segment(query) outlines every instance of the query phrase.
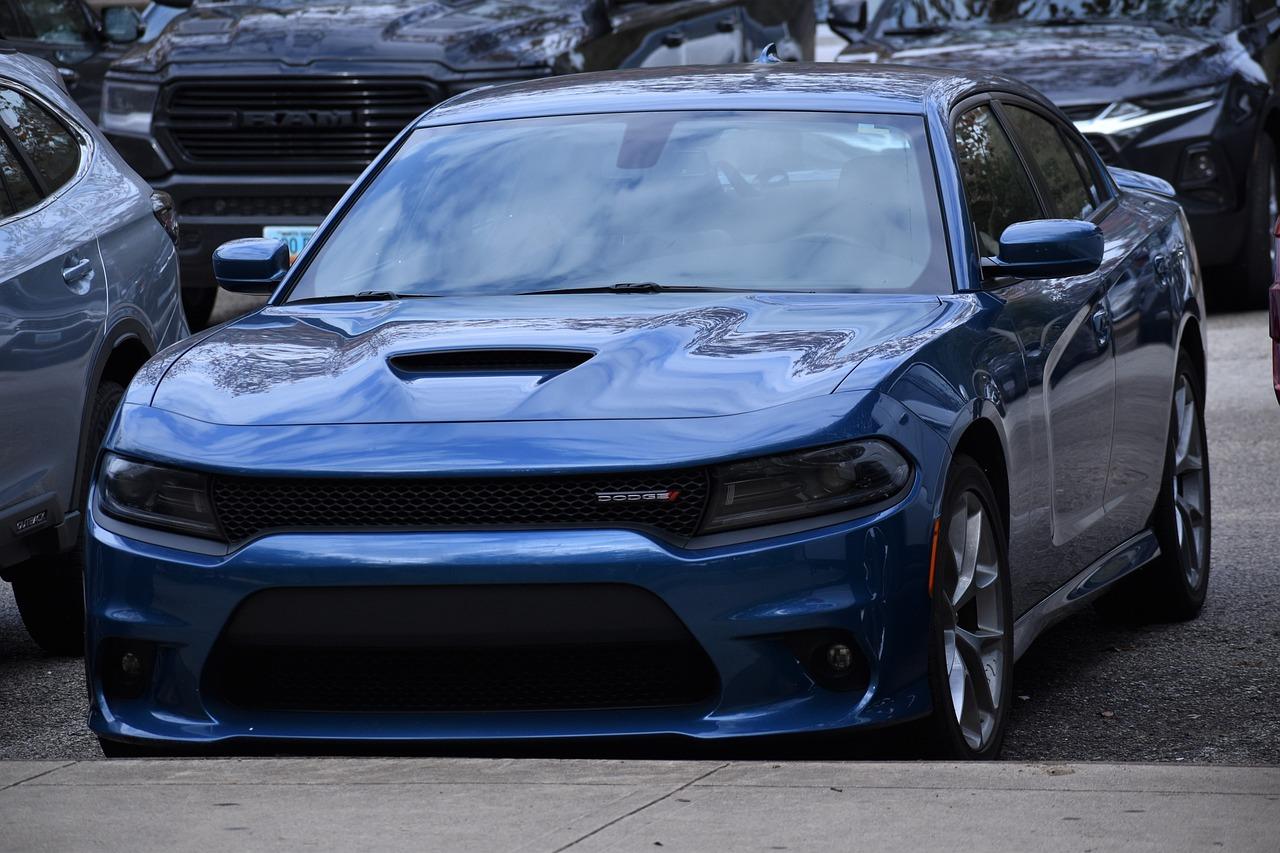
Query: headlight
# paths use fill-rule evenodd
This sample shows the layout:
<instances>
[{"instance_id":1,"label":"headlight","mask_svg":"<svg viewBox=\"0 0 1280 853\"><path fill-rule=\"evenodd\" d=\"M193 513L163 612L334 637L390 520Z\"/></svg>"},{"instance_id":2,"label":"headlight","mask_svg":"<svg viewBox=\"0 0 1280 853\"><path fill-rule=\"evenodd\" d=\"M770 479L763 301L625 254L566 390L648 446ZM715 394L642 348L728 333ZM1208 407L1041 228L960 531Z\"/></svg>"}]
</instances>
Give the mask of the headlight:
<instances>
[{"instance_id":1,"label":"headlight","mask_svg":"<svg viewBox=\"0 0 1280 853\"><path fill-rule=\"evenodd\" d=\"M158 91L157 86L113 81L104 83L101 117L101 125L103 130L149 137Z\"/></svg>"},{"instance_id":2,"label":"headlight","mask_svg":"<svg viewBox=\"0 0 1280 853\"><path fill-rule=\"evenodd\" d=\"M104 458L98 480L98 493L102 508L109 515L141 525L212 538L220 538L212 507L208 478L201 473L181 470L130 460L108 453Z\"/></svg>"},{"instance_id":3,"label":"headlight","mask_svg":"<svg viewBox=\"0 0 1280 853\"><path fill-rule=\"evenodd\" d=\"M708 533L836 512L877 503L897 495L910 481L910 465L902 455L883 440L869 439L813 450L728 464L713 470L711 502L701 532Z\"/></svg>"},{"instance_id":4,"label":"headlight","mask_svg":"<svg viewBox=\"0 0 1280 853\"><path fill-rule=\"evenodd\" d=\"M1116 102L1111 104L1093 118L1075 122L1076 126L1082 133L1103 135L1125 140L1135 135L1145 127L1171 119L1189 116L1212 108L1221 96L1220 86L1205 86L1166 95L1161 95Z\"/></svg>"}]
</instances>

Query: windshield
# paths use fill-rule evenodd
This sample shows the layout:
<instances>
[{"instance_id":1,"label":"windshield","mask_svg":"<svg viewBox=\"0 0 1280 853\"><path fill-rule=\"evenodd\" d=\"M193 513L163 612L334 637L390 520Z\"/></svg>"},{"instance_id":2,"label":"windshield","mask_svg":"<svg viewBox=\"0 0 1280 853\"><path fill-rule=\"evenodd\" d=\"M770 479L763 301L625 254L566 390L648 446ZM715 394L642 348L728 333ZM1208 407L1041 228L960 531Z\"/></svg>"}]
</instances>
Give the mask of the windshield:
<instances>
[{"instance_id":1,"label":"windshield","mask_svg":"<svg viewBox=\"0 0 1280 853\"><path fill-rule=\"evenodd\" d=\"M878 16L877 29L881 34L891 34L895 31L966 24L1038 24L1095 22L1106 23L1125 22L1166 23L1182 28L1204 28L1220 31L1234 26L1233 4L1228 0L995 0L888 0Z\"/></svg>"},{"instance_id":2,"label":"windshield","mask_svg":"<svg viewBox=\"0 0 1280 853\"><path fill-rule=\"evenodd\" d=\"M289 296L290 301L370 292L424 295L495 295L649 282L671 287L704 287L778 291L888 291L951 292L951 278L922 117L790 112L675 112L595 115L496 121L415 130L315 253Z\"/></svg>"}]
</instances>

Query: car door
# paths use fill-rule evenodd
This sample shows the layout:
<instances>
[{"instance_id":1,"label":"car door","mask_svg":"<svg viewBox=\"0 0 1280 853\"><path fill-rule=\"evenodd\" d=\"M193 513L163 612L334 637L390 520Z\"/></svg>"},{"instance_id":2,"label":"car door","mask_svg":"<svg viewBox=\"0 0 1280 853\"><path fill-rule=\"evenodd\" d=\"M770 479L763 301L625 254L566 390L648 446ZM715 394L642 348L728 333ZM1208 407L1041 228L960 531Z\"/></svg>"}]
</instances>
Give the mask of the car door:
<instances>
[{"instance_id":1,"label":"car door","mask_svg":"<svg viewBox=\"0 0 1280 853\"><path fill-rule=\"evenodd\" d=\"M77 210L77 192L89 154L88 139L56 116L52 106L22 87L0 78L0 517L8 517L17 506L45 499L56 501L59 513L71 504L80 443L82 414L93 358L99 345L107 309L106 281L94 231Z\"/></svg>"},{"instance_id":2,"label":"car door","mask_svg":"<svg viewBox=\"0 0 1280 853\"><path fill-rule=\"evenodd\" d=\"M1021 515L1010 524L1030 532L1011 541L1011 563L1015 568L1015 610L1020 613L1058 587L1099 555L1107 536L1103 526L1107 474L1112 450L1116 384L1104 274L1100 273L1052 280L993 279L983 287L1004 302L1001 321L1022 345L1031 395L1039 396L1020 428L1033 436L1031 455L1039 464L1020 475L1033 480L1027 489L1011 483L1011 494L1027 496L1010 510ZM1010 134L1008 110L986 99L963 109L953 125L957 157L979 253L990 258L998 253L1000 234L1013 222L1071 214L1063 199L1055 197L1035 162L1028 162L1035 150Z\"/></svg>"},{"instance_id":3,"label":"car door","mask_svg":"<svg viewBox=\"0 0 1280 853\"><path fill-rule=\"evenodd\" d=\"M668 2L653 0L634 0L630 2L611 0L607 5L610 16L610 31L592 46L593 68L640 67L737 63L746 60L741 0L672 0Z\"/></svg>"},{"instance_id":4,"label":"car door","mask_svg":"<svg viewBox=\"0 0 1280 853\"><path fill-rule=\"evenodd\" d=\"M95 122L100 115L102 80L110 63L120 56L123 51L108 44L100 33L96 15L80 0L6 0L14 5L20 33L9 40L21 51L44 59L59 69L73 98Z\"/></svg>"}]
</instances>

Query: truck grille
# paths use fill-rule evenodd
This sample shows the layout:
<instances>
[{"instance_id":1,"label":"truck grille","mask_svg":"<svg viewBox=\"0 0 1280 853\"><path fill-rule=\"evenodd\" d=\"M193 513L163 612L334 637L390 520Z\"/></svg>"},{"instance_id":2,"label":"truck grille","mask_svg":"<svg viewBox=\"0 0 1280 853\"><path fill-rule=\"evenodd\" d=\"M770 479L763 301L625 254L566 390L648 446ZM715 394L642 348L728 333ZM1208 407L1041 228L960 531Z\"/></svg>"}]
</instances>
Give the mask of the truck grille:
<instances>
[{"instance_id":1,"label":"truck grille","mask_svg":"<svg viewBox=\"0 0 1280 853\"><path fill-rule=\"evenodd\" d=\"M528 477L493 479L404 479L216 478L213 483L214 509L228 541L239 542L272 530L453 529L482 529L532 527L623 527L651 529L684 539L695 535L708 497L708 482L705 470L678 471L580 477ZM663 495L676 492L673 500L648 498L601 500L600 495Z\"/></svg>"},{"instance_id":2,"label":"truck grille","mask_svg":"<svg viewBox=\"0 0 1280 853\"><path fill-rule=\"evenodd\" d=\"M157 134L177 158L196 165L221 164L238 167L254 165L275 170L331 168L353 171L365 167L405 125L438 101L438 95L430 84L415 80L362 78L228 79L174 82L166 87L156 119Z\"/></svg>"}]
</instances>

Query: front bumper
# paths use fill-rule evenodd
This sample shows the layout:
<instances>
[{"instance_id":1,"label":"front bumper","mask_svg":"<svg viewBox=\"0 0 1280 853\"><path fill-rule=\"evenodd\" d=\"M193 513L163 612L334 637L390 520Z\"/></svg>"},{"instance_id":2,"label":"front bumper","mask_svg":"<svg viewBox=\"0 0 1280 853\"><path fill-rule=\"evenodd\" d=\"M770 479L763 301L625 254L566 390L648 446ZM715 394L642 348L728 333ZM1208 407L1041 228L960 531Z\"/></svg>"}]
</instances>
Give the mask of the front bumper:
<instances>
[{"instance_id":1,"label":"front bumper","mask_svg":"<svg viewBox=\"0 0 1280 853\"><path fill-rule=\"evenodd\" d=\"M835 730L907 720L928 713L927 641L930 612L927 584L930 537L938 482L934 472L946 470L944 441L882 398L874 410L894 417L875 420L909 431L928 460L901 501L875 514L770 538L691 549L660 542L638 531L603 529L442 532L285 533L264 536L226 554L206 554L149 542L106 528L96 508L88 519L87 628L92 730L107 738L194 744L246 739L375 741L516 739L609 736L678 735L706 739ZM513 585L622 584L652 593L682 622L715 669L717 687L706 701L665 707L481 712L384 713L246 708L211 688L206 671L229 621L249 596L268 590ZM870 670L866 689L844 690L827 687L796 654L791 639L800 632L837 632L851 640ZM137 695L120 696L101 677L120 642L140 641L155 651L153 669Z\"/></svg>"}]
</instances>

